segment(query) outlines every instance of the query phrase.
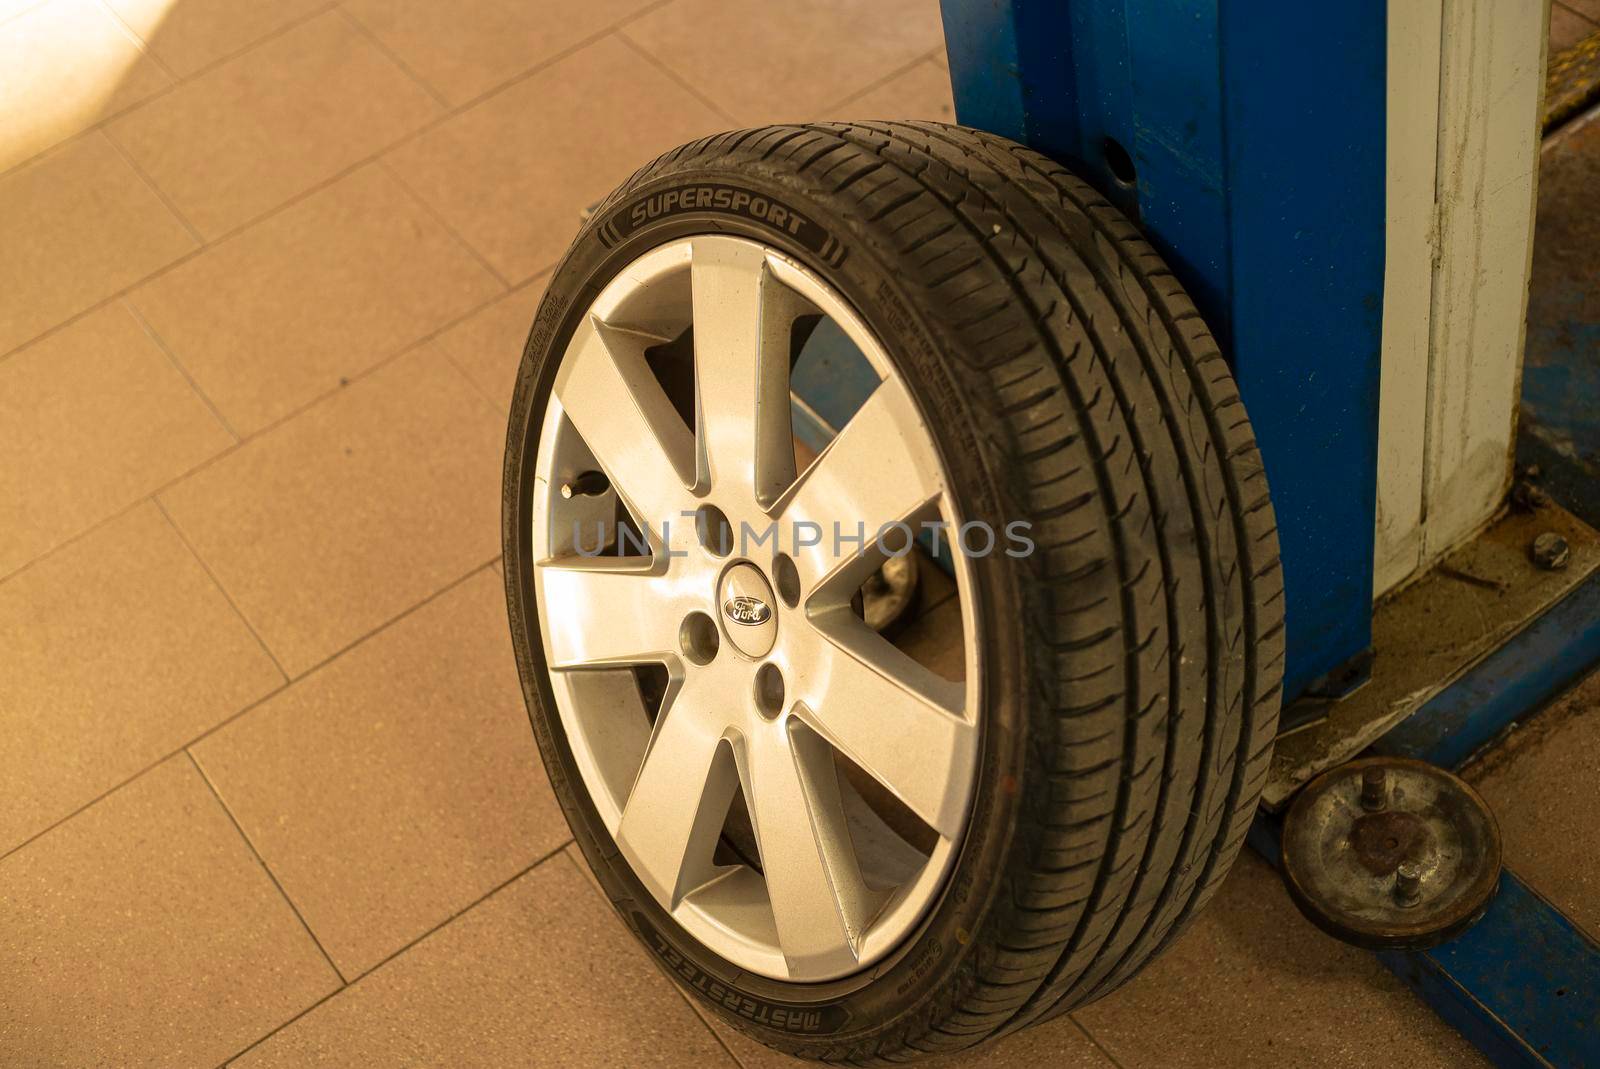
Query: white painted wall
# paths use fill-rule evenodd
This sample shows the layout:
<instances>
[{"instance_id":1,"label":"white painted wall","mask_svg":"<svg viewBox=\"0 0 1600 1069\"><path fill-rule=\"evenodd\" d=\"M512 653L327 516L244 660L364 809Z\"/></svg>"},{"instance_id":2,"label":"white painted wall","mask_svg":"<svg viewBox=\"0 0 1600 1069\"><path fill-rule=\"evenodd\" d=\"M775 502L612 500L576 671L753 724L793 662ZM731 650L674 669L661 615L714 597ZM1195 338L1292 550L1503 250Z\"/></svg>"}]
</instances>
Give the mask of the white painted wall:
<instances>
[{"instance_id":1,"label":"white painted wall","mask_svg":"<svg viewBox=\"0 0 1600 1069\"><path fill-rule=\"evenodd\" d=\"M1390 591L1474 534L1497 510L1509 485L1529 273L1549 0L1392 0L1389 6L1386 267L1380 399L1375 592Z\"/></svg>"}]
</instances>

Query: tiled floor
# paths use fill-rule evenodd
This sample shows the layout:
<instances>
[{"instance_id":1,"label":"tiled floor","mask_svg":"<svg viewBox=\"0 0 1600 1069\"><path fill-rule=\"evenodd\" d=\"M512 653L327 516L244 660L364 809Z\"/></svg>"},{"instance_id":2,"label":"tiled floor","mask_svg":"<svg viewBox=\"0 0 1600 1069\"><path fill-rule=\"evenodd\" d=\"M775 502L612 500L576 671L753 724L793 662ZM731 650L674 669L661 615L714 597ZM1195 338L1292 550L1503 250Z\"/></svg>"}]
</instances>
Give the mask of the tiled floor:
<instances>
[{"instance_id":1,"label":"tiled floor","mask_svg":"<svg viewBox=\"0 0 1600 1069\"><path fill-rule=\"evenodd\" d=\"M499 454L511 376L545 276L576 228L578 211L654 153L705 131L779 119L852 116L952 117L935 0L123 0L0 0L0 501L0 1065L773 1066L787 1063L699 1015L632 945L582 871L536 759L509 653L497 568ZM1371 961L1300 924L1270 872L1246 859L1215 906L1166 958L1119 995L952 1064L1089 1066L1471 1064L1473 1054ZM1553 779L1491 783L1512 812L1538 812ZM1546 834L1528 820L1527 857L1564 851L1576 836ZM1552 894L1592 902L1592 887L1557 884Z\"/></svg>"},{"instance_id":2,"label":"tiled floor","mask_svg":"<svg viewBox=\"0 0 1600 1069\"><path fill-rule=\"evenodd\" d=\"M1552 54L1567 49L1586 37L1600 32L1600 0L1552 0L1550 19L1550 40L1549 47Z\"/></svg>"}]
</instances>

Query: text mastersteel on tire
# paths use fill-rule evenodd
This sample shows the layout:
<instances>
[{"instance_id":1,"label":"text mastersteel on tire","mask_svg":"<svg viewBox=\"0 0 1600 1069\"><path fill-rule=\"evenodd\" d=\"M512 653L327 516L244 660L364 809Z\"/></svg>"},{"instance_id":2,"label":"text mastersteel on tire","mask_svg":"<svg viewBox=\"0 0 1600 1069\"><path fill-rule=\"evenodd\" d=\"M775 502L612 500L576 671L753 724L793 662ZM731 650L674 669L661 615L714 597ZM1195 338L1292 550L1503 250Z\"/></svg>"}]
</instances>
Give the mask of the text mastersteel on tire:
<instances>
[{"instance_id":1,"label":"text mastersteel on tire","mask_svg":"<svg viewBox=\"0 0 1600 1069\"><path fill-rule=\"evenodd\" d=\"M619 914L670 975L703 1003L764 1043L801 1056L861 1065L954 1050L1081 1005L1119 985L1170 942L1218 886L1242 843L1266 771L1280 696L1283 598L1274 522L1260 457L1226 362L1177 281L1122 215L1060 166L995 136L933 123L834 123L734 131L678 148L638 172L598 208L551 279L527 345L512 405L505 473L505 570L512 634L534 731L576 839ZM885 559L909 553L927 574L910 619L875 631L862 607ZM864 382L842 417L795 385L804 374L830 398Z\"/></svg>"}]
</instances>

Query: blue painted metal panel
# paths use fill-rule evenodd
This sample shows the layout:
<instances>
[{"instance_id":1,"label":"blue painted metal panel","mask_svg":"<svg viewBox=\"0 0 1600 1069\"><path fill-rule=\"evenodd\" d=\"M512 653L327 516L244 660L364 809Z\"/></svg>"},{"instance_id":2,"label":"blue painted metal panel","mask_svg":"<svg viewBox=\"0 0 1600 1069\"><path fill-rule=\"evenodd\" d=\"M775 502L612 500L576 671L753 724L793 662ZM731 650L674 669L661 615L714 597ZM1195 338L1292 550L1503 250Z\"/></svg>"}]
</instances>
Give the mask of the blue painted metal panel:
<instances>
[{"instance_id":1,"label":"blue painted metal panel","mask_svg":"<svg viewBox=\"0 0 1600 1069\"><path fill-rule=\"evenodd\" d=\"M1496 897L1482 920L1462 935L1435 949L1417 953L1379 953L1380 960L1502 1069L1525 1067L1588 1069L1600 1063L1600 946L1510 872L1504 873Z\"/></svg>"},{"instance_id":2,"label":"blue painted metal panel","mask_svg":"<svg viewBox=\"0 0 1600 1069\"><path fill-rule=\"evenodd\" d=\"M863 353L832 319L823 318L807 338L791 370L790 390L806 407L795 406L796 435L813 451L820 451L850 419L880 383L880 379Z\"/></svg>"},{"instance_id":3,"label":"blue painted metal panel","mask_svg":"<svg viewBox=\"0 0 1600 1069\"><path fill-rule=\"evenodd\" d=\"M1183 281L1228 354L1263 450L1279 520L1289 620L1285 696L1292 699L1362 655L1370 643L1384 235L1386 8L1385 0L1351 0L1337 5L1261 4L1230 0L944 0L943 11L959 119L1023 142L1069 165L1135 218ZM1138 175L1132 186L1119 181L1108 158L1107 137L1129 151Z\"/></svg>"},{"instance_id":4,"label":"blue painted metal panel","mask_svg":"<svg viewBox=\"0 0 1600 1069\"><path fill-rule=\"evenodd\" d=\"M1458 768L1516 720L1525 718L1581 678L1600 661L1600 577L1591 577L1518 634L1380 739L1373 748L1378 752L1421 759L1446 768Z\"/></svg>"}]
</instances>

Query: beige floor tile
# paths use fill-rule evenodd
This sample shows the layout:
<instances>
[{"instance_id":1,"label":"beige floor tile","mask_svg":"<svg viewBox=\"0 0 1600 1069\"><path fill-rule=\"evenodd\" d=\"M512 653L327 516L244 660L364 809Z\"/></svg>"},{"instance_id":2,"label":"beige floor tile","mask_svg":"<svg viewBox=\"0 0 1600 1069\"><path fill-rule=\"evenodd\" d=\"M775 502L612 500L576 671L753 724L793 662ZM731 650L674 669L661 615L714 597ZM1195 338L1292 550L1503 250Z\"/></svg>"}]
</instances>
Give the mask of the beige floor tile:
<instances>
[{"instance_id":1,"label":"beige floor tile","mask_svg":"<svg viewBox=\"0 0 1600 1069\"><path fill-rule=\"evenodd\" d=\"M0 172L5 170L171 85L173 80L142 51L116 18L94 0L51 0L43 5L0 25L0 70L5 72L4 90L0 94Z\"/></svg>"},{"instance_id":2,"label":"beige floor tile","mask_svg":"<svg viewBox=\"0 0 1600 1069\"><path fill-rule=\"evenodd\" d=\"M328 0L104 0L168 68L185 77L218 60L228 56L326 5Z\"/></svg>"},{"instance_id":3,"label":"beige floor tile","mask_svg":"<svg viewBox=\"0 0 1600 1069\"><path fill-rule=\"evenodd\" d=\"M524 0L350 0L344 6L416 73L453 104L461 104L553 57L651 4L654 0L546 0L531 5Z\"/></svg>"},{"instance_id":4,"label":"beige floor tile","mask_svg":"<svg viewBox=\"0 0 1600 1069\"><path fill-rule=\"evenodd\" d=\"M919 584L916 606L923 611L931 610L956 594L957 590L954 578L919 546L917 553ZM939 545L944 546L948 540L941 533Z\"/></svg>"},{"instance_id":5,"label":"beige floor tile","mask_svg":"<svg viewBox=\"0 0 1600 1069\"><path fill-rule=\"evenodd\" d=\"M805 3L776 3L764 6L761 18L751 18L745 0L676 0L630 24L624 32L740 122L747 125L818 119L832 106L939 46L943 40L937 0L811 0Z\"/></svg>"},{"instance_id":6,"label":"beige floor tile","mask_svg":"<svg viewBox=\"0 0 1600 1069\"><path fill-rule=\"evenodd\" d=\"M235 1061L237 1069L277 1066L384 1067L399 1065L549 1069L658 1069L735 1069L735 1064L584 881L563 855L554 857Z\"/></svg>"},{"instance_id":7,"label":"beige floor tile","mask_svg":"<svg viewBox=\"0 0 1600 1069\"><path fill-rule=\"evenodd\" d=\"M0 505L0 577L6 576L43 552L127 506L233 444L230 436L172 363L119 301L103 307L0 362Z\"/></svg>"},{"instance_id":8,"label":"beige floor tile","mask_svg":"<svg viewBox=\"0 0 1600 1069\"><path fill-rule=\"evenodd\" d=\"M280 673L157 508L145 503L0 585L0 776L7 802L0 809L0 853L9 850L175 750L281 684Z\"/></svg>"},{"instance_id":9,"label":"beige floor tile","mask_svg":"<svg viewBox=\"0 0 1600 1069\"><path fill-rule=\"evenodd\" d=\"M10 350L194 249L196 242L106 139L96 132L66 145L37 161L0 178L0 294L0 360Z\"/></svg>"},{"instance_id":10,"label":"beige floor tile","mask_svg":"<svg viewBox=\"0 0 1600 1069\"><path fill-rule=\"evenodd\" d=\"M507 631L502 583L486 568L198 744L195 757L342 974L357 976L566 842L569 831L544 775L526 713Z\"/></svg>"},{"instance_id":11,"label":"beige floor tile","mask_svg":"<svg viewBox=\"0 0 1600 1069\"><path fill-rule=\"evenodd\" d=\"M923 602L912 611L918 614L907 620L889 635L895 645L909 656L945 678L957 680L965 678L964 651L960 601L956 596L946 596L943 600ZM941 584L930 583L931 590L920 593L931 599L939 596L937 589Z\"/></svg>"},{"instance_id":12,"label":"beige floor tile","mask_svg":"<svg viewBox=\"0 0 1600 1069\"><path fill-rule=\"evenodd\" d=\"M1126 987L1076 1013L1079 1022L1123 1069L1184 1069L1188 1067L1247 1067L1404 1065L1411 1069L1463 1069L1487 1065L1459 1034L1448 1027L1365 952L1334 941L1304 921L1289 900L1277 875L1254 855L1245 852L1221 891L1191 928L1161 957Z\"/></svg>"},{"instance_id":13,"label":"beige floor tile","mask_svg":"<svg viewBox=\"0 0 1600 1069\"><path fill-rule=\"evenodd\" d=\"M426 347L387 365L184 480L161 496L174 520L293 678L492 558L498 554L503 420L438 353Z\"/></svg>"},{"instance_id":14,"label":"beige floor tile","mask_svg":"<svg viewBox=\"0 0 1600 1069\"><path fill-rule=\"evenodd\" d=\"M435 344L498 409L508 411L523 351L544 290L544 281L537 281L512 292L439 336Z\"/></svg>"},{"instance_id":15,"label":"beige floor tile","mask_svg":"<svg viewBox=\"0 0 1600 1069\"><path fill-rule=\"evenodd\" d=\"M49 0L0 0L0 22L4 22L51 1Z\"/></svg>"},{"instance_id":16,"label":"beige floor tile","mask_svg":"<svg viewBox=\"0 0 1600 1069\"><path fill-rule=\"evenodd\" d=\"M411 344L498 293L503 287L381 166L371 164L213 248L133 293L132 301L232 427L241 434L251 434Z\"/></svg>"},{"instance_id":17,"label":"beige floor tile","mask_svg":"<svg viewBox=\"0 0 1600 1069\"><path fill-rule=\"evenodd\" d=\"M1600 876L1595 863L1600 854L1600 829L1594 821L1595 785L1600 782L1600 676L1598 672L1516 732L1465 774L1492 807L1501 827L1506 863L1595 938L1600 938Z\"/></svg>"},{"instance_id":18,"label":"beige floor tile","mask_svg":"<svg viewBox=\"0 0 1600 1069\"><path fill-rule=\"evenodd\" d=\"M955 123L955 114L950 76L946 68L929 58L881 85L833 109L838 119L847 120L882 119L912 119Z\"/></svg>"},{"instance_id":19,"label":"beige floor tile","mask_svg":"<svg viewBox=\"0 0 1600 1069\"><path fill-rule=\"evenodd\" d=\"M0 1063L9 1066L214 1066L337 987L336 977L187 758L180 754L0 863L0 897L6 917L0 927Z\"/></svg>"},{"instance_id":20,"label":"beige floor tile","mask_svg":"<svg viewBox=\"0 0 1600 1069\"><path fill-rule=\"evenodd\" d=\"M124 508L235 442L122 303L108 304L0 362L0 510L0 576L6 576L73 535Z\"/></svg>"},{"instance_id":21,"label":"beige floor tile","mask_svg":"<svg viewBox=\"0 0 1600 1069\"><path fill-rule=\"evenodd\" d=\"M1549 49L1552 54L1571 48L1596 30L1596 23L1558 3L1552 6L1550 16L1550 30Z\"/></svg>"},{"instance_id":22,"label":"beige floor tile","mask_svg":"<svg viewBox=\"0 0 1600 1069\"><path fill-rule=\"evenodd\" d=\"M327 12L261 44L113 123L109 129L193 225L210 239L228 232L414 131L441 110L426 93L338 12Z\"/></svg>"},{"instance_id":23,"label":"beige floor tile","mask_svg":"<svg viewBox=\"0 0 1600 1069\"><path fill-rule=\"evenodd\" d=\"M626 45L608 36L475 106L396 150L392 157L402 176L507 278L519 283L554 263L577 231L580 212L660 152L728 125Z\"/></svg>"},{"instance_id":24,"label":"beige floor tile","mask_svg":"<svg viewBox=\"0 0 1600 1069\"><path fill-rule=\"evenodd\" d=\"M1565 7L1581 15L1600 26L1600 0L1559 0L1553 7Z\"/></svg>"}]
</instances>

